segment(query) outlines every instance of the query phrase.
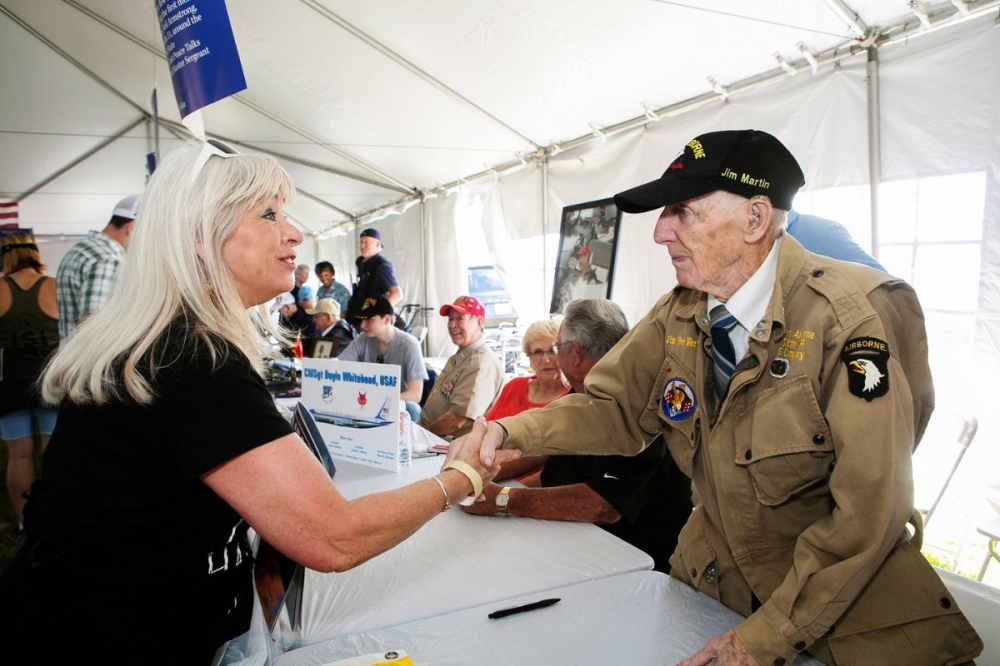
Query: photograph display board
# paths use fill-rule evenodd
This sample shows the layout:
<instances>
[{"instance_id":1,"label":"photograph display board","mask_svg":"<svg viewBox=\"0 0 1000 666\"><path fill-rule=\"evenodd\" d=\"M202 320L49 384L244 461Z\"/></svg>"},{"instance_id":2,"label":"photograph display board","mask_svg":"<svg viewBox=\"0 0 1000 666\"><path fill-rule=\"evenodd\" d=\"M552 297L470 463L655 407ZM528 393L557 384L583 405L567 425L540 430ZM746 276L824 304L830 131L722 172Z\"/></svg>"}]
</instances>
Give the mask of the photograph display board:
<instances>
[{"instance_id":1,"label":"photograph display board","mask_svg":"<svg viewBox=\"0 0 1000 666\"><path fill-rule=\"evenodd\" d=\"M396 365L344 362L333 359L316 359L308 358L303 360L302 403L309 412L332 457L392 471L397 470L399 451L400 368Z\"/></svg>"},{"instance_id":2,"label":"photograph display board","mask_svg":"<svg viewBox=\"0 0 1000 666\"><path fill-rule=\"evenodd\" d=\"M610 298L614 272L618 232L621 216L612 198L564 207L561 219L559 249L550 309L551 314L560 313L568 302L581 298Z\"/></svg>"}]
</instances>

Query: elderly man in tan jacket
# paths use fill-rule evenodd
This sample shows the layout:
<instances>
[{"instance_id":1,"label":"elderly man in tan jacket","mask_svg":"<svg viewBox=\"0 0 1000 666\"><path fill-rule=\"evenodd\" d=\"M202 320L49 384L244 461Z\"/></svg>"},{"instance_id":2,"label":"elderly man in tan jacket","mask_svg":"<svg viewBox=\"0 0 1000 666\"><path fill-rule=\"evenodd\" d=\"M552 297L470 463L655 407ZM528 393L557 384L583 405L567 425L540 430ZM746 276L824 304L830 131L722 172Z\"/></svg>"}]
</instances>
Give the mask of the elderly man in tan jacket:
<instances>
[{"instance_id":1,"label":"elderly man in tan jacket","mask_svg":"<svg viewBox=\"0 0 1000 666\"><path fill-rule=\"evenodd\" d=\"M460 296L454 303L442 305L438 313L448 319L448 334L458 349L449 359L425 402L421 416L420 425L441 437L457 437L470 432L476 418L485 414L499 395L504 381L504 369L498 357L488 348L484 335L485 307L473 296Z\"/></svg>"},{"instance_id":2,"label":"elderly man in tan jacket","mask_svg":"<svg viewBox=\"0 0 1000 666\"><path fill-rule=\"evenodd\" d=\"M904 282L868 267L812 255L783 231L785 218L804 176L794 158L776 138L758 130L707 133L690 141L659 179L616 195L617 207L630 214L662 208L653 239L668 249L679 284L589 373L586 395L571 395L548 407L490 424L482 452L485 461L498 445L531 453L636 453L662 433L679 468L690 476L701 500L682 532L671 562L672 574L747 617L733 630L715 638L681 666L784 665L805 651L830 664L962 664L978 656L983 644L920 551L920 518L913 510L911 452L921 438L934 404L923 315L914 291Z\"/></svg>"}]
</instances>

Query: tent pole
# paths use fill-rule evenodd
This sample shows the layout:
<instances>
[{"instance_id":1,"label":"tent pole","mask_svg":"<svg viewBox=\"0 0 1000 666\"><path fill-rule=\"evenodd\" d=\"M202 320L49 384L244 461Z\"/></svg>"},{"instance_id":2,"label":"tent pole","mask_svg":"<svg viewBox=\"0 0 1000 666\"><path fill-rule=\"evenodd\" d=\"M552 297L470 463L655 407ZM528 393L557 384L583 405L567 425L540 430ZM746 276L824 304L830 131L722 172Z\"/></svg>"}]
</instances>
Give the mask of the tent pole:
<instances>
[{"instance_id":1,"label":"tent pole","mask_svg":"<svg viewBox=\"0 0 1000 666\"><path fill-rule=\"evenodd\" d=\"M321 139L239 94L229 97L245 106L344 159L408 192L413 190L409 186L383 172L373 165ZM73 7L93 20L103 25L144 49L166 61L166 55L162 50L149 45L75 0L63 0L63 2ZM8 14L17 22L83 71L113 92L144 112L143 110L62 51L0 5L0 10Z\"/></svg>"},{"instance_id":2,"label":"tent pole","mask_svg":"<svg viewBox=\"0 0 1000 666\"><path fill-rule=\"evenodd\" d=\"M106 147L126 134L134 128L143 123L147 122L149 116L143 116L113 136L105 140L56 172L30 188L26 191L15 198L15 201L20 202L43 187L52 182L105 148Z\"/></svg>"},{"instance_id":3,"label":"tent pole","mask_svg":"<svg viewBox=\"0 0 1000 666\"><path fill-rule=\"evenodd\" d=\"M317 12L323 17L388 58L417 77L488 120L522 142L533 150L538 150L540 146L523 134L501 120L482 107L478 105L399 54L393 51L383 44L344 19L315 0L300 0L303 4Z\"/></svg>"},{"instance_id":4,"label":"tent pole","mask_svg":"<svg viewBox=\"0 0 1000 666\"><path fill-rule=\"evenodd\" d=\"M877 259L879 255L878 193L881 177L880 107L878 58L878 48L873 46L868 48L867 75L868 109L868 138L871 244L872 255Z\"/></svg>"},{"instance_id":5,"label":"tent pole","mask_svg":"<svg viewBox=\"0 0 1000 666\"><path fill-rule=\"evenodd\" d=\"M426 201L422 201L420 205L420 271L423 278L421 286L420 302L422 308L428 307L428 292L427 285L429 281L429 277L427 267L427 256L428 252L426 231L429 220L429 213ZM418 312L423 315L422 321L423 325L427 327L428 332L423 341L422 346L422 352L426 357L430 348L429 335L430 328L427 315L425 309Z\"/></svg>"},{"instance_id":6,"label":"tent pole","mask_svg":"<svg viewBox=\"0 0 1000 666\"><path fill-rule=\"evenodd\" d=\"M148 115L147 111L116 89L103 79L44 36L4 6L0 4L0 12L6 15L18 25L79 70L115 96L122 100L144 115Z\"/></svg>"},{"instance_id":7,"label":"tent pole","mask_svg":"<svg viewBox=\"0 0 1000 666\"><path fill-rule=\"evenodd\" d=\"M347 222L355 219L352 214L336 206L301 188L296 186L296 192L315 202L340 214L347 218Z\"/></svg>"},{"instance_id":8,"label":"tent pole","mask_svg":"<svg viewBox=\"0 0 1000 666\"><path fill-rule=\"evenodd\" d=\"M548 240L547 240L550 224L548 199L549 191L549 162L547 154L541 158L541 213L542 217L543 265L542 277L543 283L543 289L539 290L542 295L543 300L542 304L544 313L546 307L546 298L551 292L546 288L545 279L548 273Z\"/></svg>"}]
</instances>

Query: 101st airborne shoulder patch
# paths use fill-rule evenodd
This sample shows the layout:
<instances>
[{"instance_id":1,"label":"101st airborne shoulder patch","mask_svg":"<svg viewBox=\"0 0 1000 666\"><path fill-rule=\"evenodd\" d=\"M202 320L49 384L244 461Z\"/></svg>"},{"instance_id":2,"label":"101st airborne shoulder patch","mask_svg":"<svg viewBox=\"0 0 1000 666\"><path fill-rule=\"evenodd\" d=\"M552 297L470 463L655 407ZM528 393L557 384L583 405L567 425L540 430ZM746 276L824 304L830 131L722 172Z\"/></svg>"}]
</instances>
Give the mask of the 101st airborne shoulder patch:
<instances>
[{"instance_id":1,"label":"101st airborne shoulder patch","mask_svg":"<svg viewBox=\"0 0 1000 666\"><path fill-rule=\"evenodd\" d=\"M882 340L870 337L853 338L845 344L840 357L845 364L848 372L848 386L850 393L869 402L888 393L889 389L889 381L888 364L890 356L888 344Z\"/></svg>"}]
</instances>

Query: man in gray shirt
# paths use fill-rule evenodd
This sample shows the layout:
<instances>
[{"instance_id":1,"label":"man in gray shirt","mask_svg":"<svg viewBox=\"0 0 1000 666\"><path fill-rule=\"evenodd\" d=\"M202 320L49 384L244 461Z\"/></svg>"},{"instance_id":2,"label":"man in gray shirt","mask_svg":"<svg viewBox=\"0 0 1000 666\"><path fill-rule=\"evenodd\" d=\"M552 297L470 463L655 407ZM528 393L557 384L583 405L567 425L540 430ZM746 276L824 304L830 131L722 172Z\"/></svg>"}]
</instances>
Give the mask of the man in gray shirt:
<instances>
[{"instance_id":1,"label":"man in gray shirt","mask_svg":"<svg viewBox=\"0 0 1000 666\"><path fill-rule=\"evenodd\" d=\"M420 411L419 404L422 394L424 381L429 379L423 359L420 345L415 337L394 327L394 309L385 297L366 298L358 315L363 335L357 337L339 355L339 360L392 364L400 367L401 392L400 399L406 402L406 407L414 421L418 420Z\"/></svg>"}]
</instances>

